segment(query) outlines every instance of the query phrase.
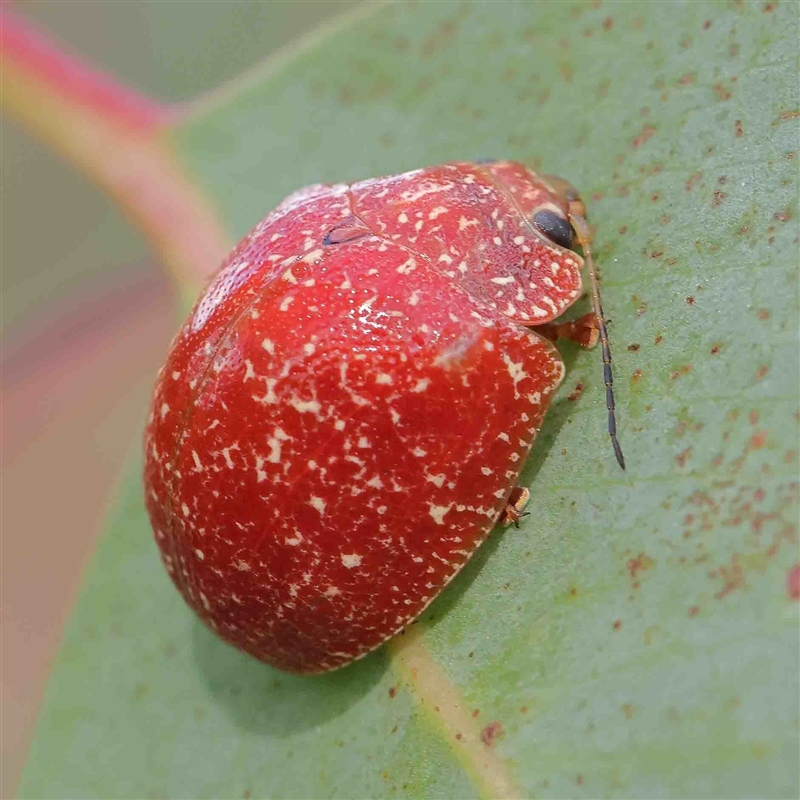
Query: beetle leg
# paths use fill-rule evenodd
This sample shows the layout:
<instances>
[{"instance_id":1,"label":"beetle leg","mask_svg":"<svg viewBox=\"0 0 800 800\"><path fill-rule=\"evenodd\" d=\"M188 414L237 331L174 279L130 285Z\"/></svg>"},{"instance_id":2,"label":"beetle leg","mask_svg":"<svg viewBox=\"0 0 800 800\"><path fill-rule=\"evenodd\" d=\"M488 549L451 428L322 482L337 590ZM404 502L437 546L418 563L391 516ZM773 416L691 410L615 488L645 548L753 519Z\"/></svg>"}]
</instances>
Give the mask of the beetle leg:
<instances>
[{"instance_id":1,"label":"beetle leg","mask_svg":"<svg viewBox=\"0 0 800 800\"><path fill-rule=\"evenodd\" d=\"M586 349L592 349L598 342L600 338L600 327L595 312L590 312L576 319L561 323L551 323L535 327L536 332L553 342L564 339L574 342Z\"/></svg>"},{"instance_id":2,"label":"beetle leg","mask_svg":"<svg viewBox=\"0 0 800 800\"><path fill-rule=\"evenodd\" d=\"M512 491L509 497L505 508L500 516L498 522L504 527L508 527L513 524L518 528L520 518L530 514L527 512L522 513L522 510L530 499L530 492L527 488L517 486Z\"/></svg>"}]
</instances>

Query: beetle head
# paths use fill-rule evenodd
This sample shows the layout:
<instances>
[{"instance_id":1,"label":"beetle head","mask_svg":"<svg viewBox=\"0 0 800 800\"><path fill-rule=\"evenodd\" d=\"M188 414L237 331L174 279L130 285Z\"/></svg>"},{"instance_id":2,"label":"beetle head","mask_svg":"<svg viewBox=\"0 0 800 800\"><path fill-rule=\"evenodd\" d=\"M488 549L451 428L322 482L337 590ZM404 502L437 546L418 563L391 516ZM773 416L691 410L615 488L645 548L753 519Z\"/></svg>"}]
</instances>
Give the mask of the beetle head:
<instances>
[{"instance_id":1,"label":"beetle head","mask_svg":"<svg viewBox=\"0 0 800 800\"><path fill-rule=\"evenodd\" d=\"M572 184L558 176L537 174L532 170L519 164L504 162L495 162L490 169L508 193L512 195L522 214L534 230L547 242L572 251L577 242L576 235L570 220L571 216L578 215L585 218L585 207L578 192Z\"/></svg>"}]
</instances>

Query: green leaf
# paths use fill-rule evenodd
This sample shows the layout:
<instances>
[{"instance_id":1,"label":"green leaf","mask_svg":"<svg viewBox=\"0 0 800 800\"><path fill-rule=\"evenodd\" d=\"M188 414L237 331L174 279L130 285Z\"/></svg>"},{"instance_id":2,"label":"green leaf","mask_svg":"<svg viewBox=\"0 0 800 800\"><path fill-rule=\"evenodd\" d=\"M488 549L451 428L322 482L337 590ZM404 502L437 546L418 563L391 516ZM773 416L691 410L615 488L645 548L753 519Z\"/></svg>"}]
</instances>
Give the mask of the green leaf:
<instances>
[{"instance_id":1,"label":"green leaf","mask_svg":"<svg viewBox=\"0 0 800 800\"><path fill-rule=\"evenodd\" d=\"M160 566L142 506L138 470L125 484L111 528L97 555L54 671L20 791L23 797L357 797L588 796L797 797L799 615L789 578L798 560L798 295L797 291L798 7L795 3L434 3L380 6L216 97L174 132L173 143L237 237L258 221L287 193L306 183L364 178L449 160L489 156L519 159L568 178L583 190L594 223L612 339L621 433L629 470L619 471L607 441L600 355L564 348L569 373L523 475L534 496L522 527L494 535L408 637L337 673L312 679L283 675L227 647L193 619Z\"/></svg>"}]
</instances>

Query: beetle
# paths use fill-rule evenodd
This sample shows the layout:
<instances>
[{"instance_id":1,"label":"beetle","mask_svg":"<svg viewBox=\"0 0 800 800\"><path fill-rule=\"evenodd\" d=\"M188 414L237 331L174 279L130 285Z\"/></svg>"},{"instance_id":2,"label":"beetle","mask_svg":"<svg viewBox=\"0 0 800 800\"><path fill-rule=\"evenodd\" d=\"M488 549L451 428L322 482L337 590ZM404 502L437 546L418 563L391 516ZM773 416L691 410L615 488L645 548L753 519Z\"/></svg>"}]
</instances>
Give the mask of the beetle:
<instances>
[{"instance_id":1,"label":"beetle","mask_svg":"<svg viewBox=\"0 0 800 800\"><path fill-rule=\"evenodd\" d=\"M190 607L225 640L283 671L311 674L337 669L369 653L417 618L467 562L497 523L517 523L530 494L515 483L565 371L553 340L566 336L588 347L601 340L611 440L620 465L625 468L616 433L611 357L583 203L569 182L538 174L516 161L451 163L353 184L313 185L289 196L234 248L175 338L156 383L146 431L144 480L147 509L166 570ZM568 323L555 322L582 294L581 269L587 263L594 313Z\"/></svg>"}]
</instances>

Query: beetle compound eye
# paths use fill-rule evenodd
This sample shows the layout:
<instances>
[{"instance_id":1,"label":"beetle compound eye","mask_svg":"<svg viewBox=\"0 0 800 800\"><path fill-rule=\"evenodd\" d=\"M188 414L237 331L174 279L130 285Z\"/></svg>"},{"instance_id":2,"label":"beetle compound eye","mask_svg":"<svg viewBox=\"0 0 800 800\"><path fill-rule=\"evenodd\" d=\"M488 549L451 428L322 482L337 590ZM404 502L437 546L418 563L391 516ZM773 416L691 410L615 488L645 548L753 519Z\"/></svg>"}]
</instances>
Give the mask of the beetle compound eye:
<instances>
[{"instance_id":1,"label":"beetle compound eye","mask_svg":"<svg viewBox=\"0 0 800 800\"><path fill-rule=\"evenodd\" d=\"M573 239L573 230L567 219L548 209L536 212L533 217L533 224L552 241L557 244L568 249L572 249Z\"/></svg>"}]
</instances>

